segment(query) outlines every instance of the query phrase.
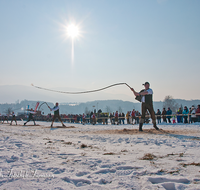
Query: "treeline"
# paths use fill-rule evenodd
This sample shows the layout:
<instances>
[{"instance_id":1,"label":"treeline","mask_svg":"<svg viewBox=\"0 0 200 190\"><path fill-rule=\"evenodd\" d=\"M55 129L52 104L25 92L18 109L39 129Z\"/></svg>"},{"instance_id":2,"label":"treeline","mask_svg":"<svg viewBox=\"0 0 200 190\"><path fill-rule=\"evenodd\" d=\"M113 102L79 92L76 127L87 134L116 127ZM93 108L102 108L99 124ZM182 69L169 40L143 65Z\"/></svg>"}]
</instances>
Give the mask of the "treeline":
<instances>
[{"instance_id":1,"label":"treeline","mask_svg":"<svg viewBox=\"0 0 200 190\"><path fill-rule=\"evenodd\" d=\"M127 113L125 112L130 111L133 109L140 111L141 111L141 104L138 102L134 102L118 100L96 100L98 101L94 101L82 103L73 102L75 103L63 103L59 102L60 104L60 112L64 114L80 114L87 113L87 112L101 109L103 112L107 112L111 113L117 111ZM154 110L161 109L164 107L170 107L174 113L179 107L184 106L190 107L192 105L196 105L200 104L200 100L186 100L174 99L170 96L166 96L164 100L158 102L154 101ZM3 114L7 113L12 110L16 113L25 111L29 104L29 108L35 108L37 101L22 100L21 102L17 101L14 103L10 104L4 103L6 104L0 104L0 113ZM42 115L43 114L47 115L50 111L46 105L41 106ZM50 102L46 102L51 106L49 107L53 107L55 103ZM43 101L39 101L41 105Z\"/></svg>"}]
</instances>

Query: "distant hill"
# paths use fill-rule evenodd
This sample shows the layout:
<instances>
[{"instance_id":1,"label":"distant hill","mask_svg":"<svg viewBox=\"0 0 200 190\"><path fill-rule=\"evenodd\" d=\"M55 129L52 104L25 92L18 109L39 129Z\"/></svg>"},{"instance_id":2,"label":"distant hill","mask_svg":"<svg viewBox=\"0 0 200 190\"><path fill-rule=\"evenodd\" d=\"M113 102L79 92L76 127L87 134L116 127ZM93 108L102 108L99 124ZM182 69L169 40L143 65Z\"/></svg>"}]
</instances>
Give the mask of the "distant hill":
<instances>
[{"instance_id":1,"label":"distant hill","mask_svg":"<svg viewBox=\"0 0 200 190\"><path fill-rule=\"evenodd\" d=\"M85 112L86 110L91 111L97 110L100 109L104 112L114 112L117 110L121 112L122 111L125 113L132 110L133 109L140 111L141 111L141 103L136 103L128 101L116 100L95 100L97 101L93 101L82 103L61 103L60 106L60 111L61 113L70 114L81 114ZM34 108L36 104L37 101L33 101L23 100L23 101L10 104L6 103L7 104L0 104L0 113L5 113L5 111L9 108L13 108L11 109L15 111L15 113L19 112L23 112L29 104L29 108ZM183 106L191 107L193 105L198 106L196 105L200 104L200 100L187 100L175 99L176 103ZM162 109L163 107L163 103L164 102L160 101L158 102L154 102L154 107L155 111L158 109ZM44 104L45 105L41 106L41 111L45 114L51 113L48 107ZM48 102L49 106L52 107L55 105L51 102ZM42 103L41 101L40 104Z\"/></svg>"}]
</instances>

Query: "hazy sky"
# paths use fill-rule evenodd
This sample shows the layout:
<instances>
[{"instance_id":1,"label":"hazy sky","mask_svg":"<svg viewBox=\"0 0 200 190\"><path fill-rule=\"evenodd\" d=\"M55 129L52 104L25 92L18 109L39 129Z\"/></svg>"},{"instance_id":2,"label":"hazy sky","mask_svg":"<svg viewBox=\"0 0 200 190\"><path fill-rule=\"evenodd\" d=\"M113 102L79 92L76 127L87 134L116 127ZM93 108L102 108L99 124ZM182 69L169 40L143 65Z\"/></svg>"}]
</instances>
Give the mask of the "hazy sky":
<instances>
[{"instance_id":1,"label":"hazy sky","mask_svg":"<svg viewBox=\"0 0 200 190\"><path fill-rule=\"evenodd\" d=\"M163 100L166 95L171 95L175 98L190 99L200 99L199 77L200 67L200 0L194 0L79 0L0 0L0 62L1 66L0 85L30 85L32 83L38 86L49 88L64 89L77 89L90 90L103 87L114 83L125 82L132 86L137 91L142 89L142 83L149 81L154 92L154 100ZM67 38L65 26L71 23L78 25L81 33L81 37L75 39L74 46L74 61L72 64L71 49L71 39ZM115 100L115 94L132 95L129 89L125 87L116 87L107 91L107 93L112 93ZM97 99L102 99L96 93Z\"/></svg>"}]
</instances>

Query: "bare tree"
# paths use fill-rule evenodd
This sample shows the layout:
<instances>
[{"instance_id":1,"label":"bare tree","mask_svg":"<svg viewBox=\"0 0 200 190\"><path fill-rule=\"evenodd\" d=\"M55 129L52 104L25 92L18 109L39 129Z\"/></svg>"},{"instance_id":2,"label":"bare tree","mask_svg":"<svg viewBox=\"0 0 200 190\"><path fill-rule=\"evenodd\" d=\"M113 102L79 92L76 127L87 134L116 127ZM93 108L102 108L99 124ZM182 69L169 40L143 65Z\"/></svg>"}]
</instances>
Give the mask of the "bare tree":
<instances>
[{"instance_id":1,"label":"bare tree","mask_svg":"<svg viewBox=\"0 0 200 190\"><path fill-rule=\"evenodd\" d=\"M123 111L120 105L118 109L119 113L122 113Z\"/></svg>"},{"instance_id":2,"label":"bare tree","mask_svg":"<svg viewBox=\"0 0 200 190\"><path fill-rule=\"evenodd\" d=\"M90 114L90 112L87 106L85 109L85 114L87 114L85 115Z\"/></svg>"},{"instance_id":3,"label":"bare tree","mask_svg":"<svg viewBox=\"0 0 200 190\"><path fill-rule=\"evenodd\" d=\"M179 107L178 103L176 103L176 102L173 98L173 97L169 95L167 96L166 96L163 102L163 108L166 108L171 107L169 108L173 111L171 112L176 112Z\"/></svg>"},{"instance_id":4,"label":"bare tree","mask_svg":"<svg viewBox=\"0 0 200 190\"><path fill-rule=\"evenodd\" d=\"M6 109L5 112L7 114L11 114L12 112L12 107L11 109L10 107Z\"/></svg>"},{"instance_id":5,"label":"bare tree","mask_svg":"<svg viewBox=\"0 0 200 190\"><path fill-rule=\"evenodd\" d=\"M110 107L108 106L106 106L106 111L107 113L111 113L112 111Z\"/></svg>"}]
</instances>

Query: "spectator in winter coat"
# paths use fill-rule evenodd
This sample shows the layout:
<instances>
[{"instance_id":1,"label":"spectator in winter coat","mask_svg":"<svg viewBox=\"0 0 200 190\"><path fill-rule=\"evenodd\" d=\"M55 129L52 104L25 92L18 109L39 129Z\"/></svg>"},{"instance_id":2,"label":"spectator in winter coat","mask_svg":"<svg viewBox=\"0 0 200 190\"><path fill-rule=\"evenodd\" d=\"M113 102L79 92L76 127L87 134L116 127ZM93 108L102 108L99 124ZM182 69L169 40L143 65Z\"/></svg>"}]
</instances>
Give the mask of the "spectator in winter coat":
<instances>
[{"instance_id":1,"label":"spectator in winter coat","mask_svg":"<svg viewBox=\"0 0 200 190\"><path fill-rule=\"evenodd\" d=\"M116 121L118 126L119 123L118 122L119 115L117 110L115 114L115 118L114 125Z\"/></svg>"},{"instance_id":2,"label":"spectator in winter coat","mask_svg":"<svg viewBox=\"0 0 200 190\"><path fill-rule=\"evenodd\" d=\"M92 116L91 115L92 120L92 124L95 125L96 123L96 116L94 112Z\"/></svg>"},{"instance_id":3,"label":"spectator in winter coat","mask_svg":"<svg viewBox=\"0 0 200 190\"><path fill-rule=\"evenodd\" d=\"M121 113L119 113L119 121L118 119L119 122L117 123L121 124L121 116L122 118Z\"/></svg>"},{"instance_id":4,"label":"spectator in winter coat","mask_svg":"<svg viewBox=\"0 0 200 190\"><path fill-rule=\"evenodd\" d=\"M189 124L192 123L191 112L192 112L192 108L189 108L189 118L188 116L189 120L188 122Z\"/></svg>"},{"instance_id":5,"label":"spectator in winter coat","mask_svg":"<svg viewBox=\"0 0 200 190\"><path fill-rule=\"evenodd\" d=\"M140 114L137 110L135 114L136 119L135 120L135 124L139 124L139 118Z\"/></svg>"},{"instance_id":6,"label":"spectator in winter coat","mask_svg":"<svg viewBox=\"0 0 200 190\"><path fill-rule=\"evenodd\" d=\"M161 123L161 113L159 109L157 109L157 113L156 114L157 118L157 122L158 124Z\"/></svg>"},{"instance_id":7,"label":"spectator in winter coat","mask_svg":"<svg viewBox=\"0 0 200 190\"><path fill-rule=\"evenodd\" d=\"M166 117L166 113L167 113L164 107L162 113L163 122L166 122L167 123Z\"/></svg>"},{"instance_id":8,"label":"spectator in winter coat","mask_svg":"<svg viewBox=\"0 0 200 190\"><path fill-rule=\"evenodd\" d=\"M167 116L167 118L169 123L171 123L171 119L172 111L169 106L166 114Z\"/></svg>"},{"instance_id":9,"label":"spectator in winter coat","mask_svg":"<svg viewBox=\"0 0 200 190\"><path fill-rule=\"evenodd\" d=\"M135 124L133 122L135 118L135 110L133 108L133 111L131 113L132 120L132 124Z\"/></svg>"},{"instance_id":10,"label":"spectator in winter coat","mask_svg":"<svg viewBox=\"0 0 200 190\"><path fill-rule=\"evenodd\" d=\"M82 119L83 126L86 122L86 116L83 112Z\"/></svg>"},{"instance_id":11,"label":"spectator in winter coat","mask_svg":"<svg viewBox=\"0 0 200 190\"><path fill-rule=\"evenodd\" d=\"M125 116L125 114L123 112L121 115L122 119L121 117L122 124L124 124Z\"/></svg>"},{"instance_id":12,"label":"spectator in winter coat","mask_svg":"<svg viewBox=\"0 0 200 190\"><path fill-rule=\"evenodd\" d=\"M184 123L188 123L188 117L189 111L187 107L185 105L183 112L184 117L183 115L184 120Z\"/></svg>"},{"instance_id":13,"label":"spectator in winter coat","mask_svg":"<svg viewBox=\"0 0 200 190\"><path fill-rule=\"evenodd\" d=\"M196 114L196 110L194 106L192 106L191 111L191 123L195 123L197 120Z\"/></svg>"},{"instance_id":14,"label":"spectator in winter coat","mask_svg":"<svg viewBox=\"0 0 200 190\"><path fill-rule=\"evenodd\" d=\"M129 110L126 115L127 123L128 124L130 124L129 117L130 115Z\"/></svg>"},{"instance_id":15,"label":"spectator in winter coat","mask_svg":"<svg viewBox=\"0 0 200 190\"><path fill-rule=\"evenodd\" d=\"M178 115L177 117L177 121L178 123L182 123L182 116ZM182 114L182 109L180 107L177 112L177 114Z\"/></svg>"},{"instance_id":16,"label":"spectator in winter coat","mask_svg":"<svg viewBox=\"0 0 200 190\"><path fill-rule=\"evenodd\" d=\"M198 120L199 123L200 121L200 105L198 105L198 107L196 111L197 116ZM198 116L198 114L199 114L199 115Z\"/></svg>"},{"instance_id":17,"label":"spectator in winter coat","mask_svg":"<svg viewBox=\"0 0 200 190\"><path fill-rule=\"evenodd\" d=\"M108 113L105 113L105 119L106 117L105 122L107 126L108 123Z\"/></svg>"}]
</instances>

